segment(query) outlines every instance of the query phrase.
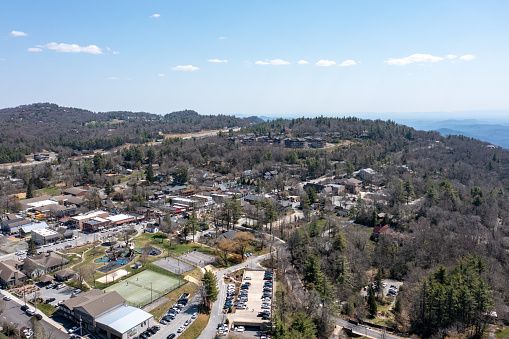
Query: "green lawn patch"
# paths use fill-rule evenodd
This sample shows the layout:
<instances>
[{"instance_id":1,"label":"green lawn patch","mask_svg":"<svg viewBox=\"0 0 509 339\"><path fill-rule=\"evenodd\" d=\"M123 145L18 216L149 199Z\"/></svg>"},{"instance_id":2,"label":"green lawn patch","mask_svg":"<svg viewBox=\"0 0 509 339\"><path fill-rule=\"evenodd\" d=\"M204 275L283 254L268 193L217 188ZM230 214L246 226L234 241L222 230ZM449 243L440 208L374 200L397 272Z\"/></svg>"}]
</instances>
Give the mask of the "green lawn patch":
<instances>
[{"instance_id":1,"label":"green lawn patch","mask_svg":"<svg viewBox=\"0 0 509 339\"><path fill-rule=\"evenodd\" d=\"M497 329L495 333L496 338L498 339L509 338L509 326L502 329Z\"/></svg>"},{"instance_id":2,"label":"green lawn patch","mask_svg":"<svg viewBox=\"0 0 509 339\"><path fill-rule=\"evenodd\" d=\"M199 314L196 320L190 325L188 329L179 336L179 339L194 339L198 338L203 331L207 325L210 317L210 314Z\"/></svg>"},{"instance_id":3,"label":"green lawn patch","mask_svg":"<svg viewBox=\"0 0 509 339\"><path fill-rule=\"evenodd\" d=\"M37 305L37 308L47 316L50 317L57 311L57 308L53 306L51 304L43 303L42 303Z\"/></svg>"},{"instance_id":4,"label":"green lawn patch","mask_svg":"<svg viewBox=\"0 0 509 339\"><path fill-rule=\"evenodd\" d=\"M176 289L165 296L165 297L169 298L169 301L157 307L149 312L158 320L160 319L183 293L189 293L192 297L198 290L199 286L193 283L189 283Z\"/></svg>"}]
</instances>

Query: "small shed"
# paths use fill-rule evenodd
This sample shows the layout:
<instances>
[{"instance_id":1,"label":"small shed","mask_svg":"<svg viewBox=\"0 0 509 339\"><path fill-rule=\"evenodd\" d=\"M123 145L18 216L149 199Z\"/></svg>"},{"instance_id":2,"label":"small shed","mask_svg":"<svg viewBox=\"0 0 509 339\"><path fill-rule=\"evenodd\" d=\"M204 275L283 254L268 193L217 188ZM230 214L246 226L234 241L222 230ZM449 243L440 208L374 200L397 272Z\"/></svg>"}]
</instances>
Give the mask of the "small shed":
<instances>
[{"instance_id":1,"label":"small shed","mask_svg":"<svg viewBox=\"0 0 509 339\"><path fill-rule=\"evenodd\" d=\"M44 275L39 278L39 281L45 285L47 285L53 282L53 277L52 277L48 275Z\"/></svg>"}]
</instances>

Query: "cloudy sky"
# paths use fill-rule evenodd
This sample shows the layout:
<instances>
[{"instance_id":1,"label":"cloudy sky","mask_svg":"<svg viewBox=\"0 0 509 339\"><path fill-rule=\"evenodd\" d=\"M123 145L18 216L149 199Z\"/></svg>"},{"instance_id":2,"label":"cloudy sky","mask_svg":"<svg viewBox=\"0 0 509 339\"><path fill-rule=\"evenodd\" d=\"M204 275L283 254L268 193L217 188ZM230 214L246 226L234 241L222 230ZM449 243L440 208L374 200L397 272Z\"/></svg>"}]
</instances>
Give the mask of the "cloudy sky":
<instances>
[{"instance_id":1,"label":"cloudy sky","mask_svg":"<svg viewBox=\"0 0 509 339\"><path fill-rule=\"evenodd\" d=\"M9 107L36 102L49 102L99 111L124 110L164 113L182 109L194 109L203 114L245 114L286 116L308 114L346 114L354 112L424 112L509 109L509 24L507 20L509 1L442 0L438 1L308 1L289 0L255 1L224 0L216 1L130 1L126 0L52 1L0 0L0 107Z\"/></svg>"}]
</instances>

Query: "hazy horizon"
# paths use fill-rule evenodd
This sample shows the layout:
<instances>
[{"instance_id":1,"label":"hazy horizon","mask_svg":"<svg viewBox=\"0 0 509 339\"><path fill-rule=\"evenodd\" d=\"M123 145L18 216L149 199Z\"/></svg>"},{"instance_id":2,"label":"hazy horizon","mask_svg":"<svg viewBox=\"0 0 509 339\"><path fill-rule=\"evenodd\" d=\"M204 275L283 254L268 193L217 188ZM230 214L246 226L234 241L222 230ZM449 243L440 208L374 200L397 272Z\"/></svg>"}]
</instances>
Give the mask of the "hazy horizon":
<instances>
[{"instance_id":1,"label":"hazy horizon","mask_svg":"<svg viewBox=\"0 0 509 339\"><path fill-rule=\"evenodd\" d=\"M125 110L144 111L161 114L188 108L206 114L280 115L324 114L345 115L366 112L412 112L455 112L475 110L509 110L509 70L507 66L509 26L506 21L509 3L504 1L482 2L457 0L420 2L396 1L343 2L339 1L241 2L229 0L213 3L201 0L184 2L92 1L78 3L66 1L34 2L9 0L3 2L0 14L0 106L9 107L36 102L50 102L97 111Z\"/></svg>"}]
</instances>

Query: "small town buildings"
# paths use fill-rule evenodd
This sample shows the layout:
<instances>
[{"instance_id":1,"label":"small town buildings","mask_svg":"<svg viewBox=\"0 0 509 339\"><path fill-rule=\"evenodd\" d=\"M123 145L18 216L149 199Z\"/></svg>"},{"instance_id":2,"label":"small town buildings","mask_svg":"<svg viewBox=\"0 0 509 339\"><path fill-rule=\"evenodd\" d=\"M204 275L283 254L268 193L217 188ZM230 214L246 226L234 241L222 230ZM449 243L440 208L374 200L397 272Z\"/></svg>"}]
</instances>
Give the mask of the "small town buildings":
<instances>
[{"instance_id":1,"label":"small town buildings","mask_svg":"<svg viewBox=\"0 0 509 339\"><path fill-rule=\"evenodd\" d=\"M110 221L112 227L118 226L127 223L134 222L135 220L135 218L133 216L125 214L118 214L116 215L105 217L105 219Z\"/></svg>"},{"instance_id":2,"label":"small town buildings","mask_svg":"<svg viewBox=\"0 0 509 339\"><path fill-rule=\"evenodd\" d=\"M53 252L49 253L44 253L30 257L25 258L23 264L23 272L28 276L32 278L39 277L47 273L51 272L64 266L68 264L69 260Z\"/></svg>"},{"instance_id":3,"label":"small town buildings","mask_svg":"<svg viewBox=\"0 0 509 339\"><path fill-rule=\"evenodd\" d=\"M0 224L1 226L2 232L11 234L16 233L18 232L21 227L31 225L33 222L30 220L11 214L9 214L2 220Z\"/></svg>"},{"instance_id":4,"label":"small town buildings","mask_svg":"<svg viewBox=\"0 0 509 339\"><path fill-rule=\"evenodd\" d=\"M81 321L82 326L90 332L99 334L103 337L110 339L129 339L137 337L149 328L154 325L153 315L135 307L129 306L125 304L125 299L115 291L107 292L95 289L71 297L71 298L59 304L59 310L68 318L78 323Z\"/></svg>"},{"instance_id":5,"label":"small town buildings","mask_svg":"<svg viewBox=\"0 0 509 339\"><path fill-rule=\"evenodd\" d=\"M97 217L104 218L108 217L109 213L105 211L98 210L98 211L89 212L89 213L72 217L71 216L70 223L79 229L82 229L83 223L91 220Z\"/></svg>"},{"instance_id":6,"label":"small town buildings","mask_svg":"<svg viewBox=\"0 0 509 339\"><path fill-rule=\"evenodd\" d=\"M100 231L107 228L111 227L112 223L110 220L104 218L98 217L96 217L91 220L83 222L82 225L82 230L85 232L93 233L94 232Z\"/></svg>"},{"instance_id":7,"label":"small town buildings","mask_svg":"<svg viewBox=\"0 0 509 339\"><path fill-rule=\"evenodd\" d=\"M89 191L85 189L83 189L72 187L73 188L69 188L63 191L63 194L66 195L79 196L77 197L85 196Z\"/></svg>"},{"instance_id":8,"label":"small town buildings","mask_svg":"<svg viewBox=\"0 0 509 339\"><path fill-rule=\"evenodd\" d=\"M39 229L33 230L31 232L31 238L33 239L36 244L41 245L52 243L56 241L61 239L61 234L48 228L41 228L43 229Z\"/></svg>"}]
</instances>

